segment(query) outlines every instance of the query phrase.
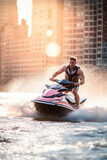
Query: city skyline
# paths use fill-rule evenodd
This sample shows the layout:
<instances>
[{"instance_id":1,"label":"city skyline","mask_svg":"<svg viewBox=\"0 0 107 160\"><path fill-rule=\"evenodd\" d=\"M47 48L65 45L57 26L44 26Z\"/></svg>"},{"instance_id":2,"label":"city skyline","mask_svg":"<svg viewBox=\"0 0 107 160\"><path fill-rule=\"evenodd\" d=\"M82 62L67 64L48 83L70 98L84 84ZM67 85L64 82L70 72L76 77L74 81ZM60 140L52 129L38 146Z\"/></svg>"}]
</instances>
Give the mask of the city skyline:
<instances>
[{"instance_id":1,"label":"city skyline","mask_svg":"<svg viewBox=\"0 0 107 160\"><path fill-rule=\"evenodd\" d=\"M27 0L28 3L25 3L25 0L15 0L11 1L11 5L9 0L0 0L1 2L2 13L0 17L2 21L1 22L1 49L1 80L4 82L12 78L31 75L35 75L36 72L44 71L45 68L52 65L63 64L68 64L70 55L77 57L77 61L78 65L87 65L94 66L92 65L100 66L107 65L107 33L106 29L107 23L106 19L107 11L107 3L105 0L101 1L97 0L80 0L76 1L72 0L62 0L58 1L48 0L34 0L32 1L33 5L32 9L30 4L31 0ZM29 21L32 29L32 34L28 36L28 29ZM26 20L21 20L24 18ZM30 11L28 8L29 5ZM32 20L32 26L31 24Z\"/></svg>"}]
</instances>

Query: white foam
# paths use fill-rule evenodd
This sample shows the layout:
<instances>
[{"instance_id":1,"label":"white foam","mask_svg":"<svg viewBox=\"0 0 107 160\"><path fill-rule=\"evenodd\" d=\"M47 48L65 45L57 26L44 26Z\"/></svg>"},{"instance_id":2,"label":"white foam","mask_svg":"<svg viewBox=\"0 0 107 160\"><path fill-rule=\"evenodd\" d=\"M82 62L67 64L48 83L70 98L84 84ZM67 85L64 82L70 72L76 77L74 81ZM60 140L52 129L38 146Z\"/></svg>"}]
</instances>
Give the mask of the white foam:
<instances>
[{"instance_id":1,"label":"white foam","mask_svg":"<svg viewBox=\"0 0 107 160\"><path fill-rule=\"evenodd\" d=\"M89 109L79 109L75 111L68 114L67 116L63 117L63 121L64 120L75 122L107 122L107 108L101 107L93 107Z\"/></svg>"}]
</instances>

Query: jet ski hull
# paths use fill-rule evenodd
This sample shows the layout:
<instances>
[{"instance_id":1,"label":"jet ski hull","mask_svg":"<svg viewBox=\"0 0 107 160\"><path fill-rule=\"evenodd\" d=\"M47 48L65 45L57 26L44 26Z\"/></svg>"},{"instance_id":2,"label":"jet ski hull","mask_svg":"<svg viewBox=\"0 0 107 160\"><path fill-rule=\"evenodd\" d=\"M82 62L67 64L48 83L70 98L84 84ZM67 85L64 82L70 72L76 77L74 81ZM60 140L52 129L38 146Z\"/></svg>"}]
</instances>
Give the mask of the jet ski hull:
<instances>
[{"instance_id":1,"label":"jet ski hull","mask_svg":"<svg viewBox=\"0 0 107 160\"><path fill-rule=\"evenodd\" d=\"M55 103L48 102L35 100L34 102L36 110L39 114L39 115L50 116L57 117L61 117L65 116L69 113L75 110L72 108L70 108L64 105L62 105Z\"/></svg>"},{"instance_id":2,"label":"jet ski hull","mask_svg":"<svg viewBox=\"0 0 107 160\"><path fill-rule=\"evenodd\" d=\"M76 105L76 103L74 99L75 98L71 96L65 91L70 91L74 87L74 83L67 80L66 79L60 80L55 79L55 82L59 83L54 85L46 85L47 88L44 91L43 89L42 95L38 97L34 100L32 101L34 104L37 112L40 117L45 117L56 118L56 119L65 116L69 113L75 111L77 109L75 105ZM86 99L84 99L79 103L83 103Z\"/></svg>"}]
</instances>

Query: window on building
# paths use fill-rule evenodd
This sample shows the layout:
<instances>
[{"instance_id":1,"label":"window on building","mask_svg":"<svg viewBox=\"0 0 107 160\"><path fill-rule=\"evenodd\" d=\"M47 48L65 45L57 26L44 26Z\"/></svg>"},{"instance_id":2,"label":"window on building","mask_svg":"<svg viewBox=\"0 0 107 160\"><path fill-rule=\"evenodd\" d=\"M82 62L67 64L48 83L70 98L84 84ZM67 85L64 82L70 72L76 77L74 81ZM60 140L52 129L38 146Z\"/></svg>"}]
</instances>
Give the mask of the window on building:
<instances>
[{"instance_id":1,"label":"window on building","mask_svg":"<svg viewBox=\"0 0 107 160\"><path fill-rule=\"evenodd\" d=\"M98 43L97 46L100 47L101 47L101 43Z\"/></svg>"},{"instance_id":2,"label":"window on building","mask_svg":"<svg viewBox=\"0 0 107 160\"><path fill-rule=\"evenodd\" d=\"M93 9L93 5L90 5L90 10L92 10Z\"/></svg>"},{"instance_id":3,"label":"window on building","mask_svg":"<svg viewBox=\"0 0 107 160\"><path fill-rule=\"evenodd\" d=\"M85 50L85 53L88 53L88 50Z\"/></svg>"},{"instance_id":4,"label":"window on building","mask_svg":"<svg viewBox=\"0 0 107 160\"><path fill-rule=\"evenodd\" d=\"M103 28L100 26L98 26L98 30L101 30Z\"/></svg>"},{"instance_id":5,"label":"window on building","mask_svg":"<svg viewBox=\"0 0 107 160\"><path fill-rule=\"evenodd\" d=\"M94 11L94 15L96 15L96 13L98 12Z\"/></svg>"},{"instance_id":6,"label":"window on building","mask_svg":"<svg viewBox=\"0 0 107 160\"><path fill-rule=\"evenodd\" d=\"M103 41L103 47L107 47L107 42L105 41Z\"/></svg>"},{"instance_id":7,"label":"window on building","mask_svg":"<svg viewBox=\"0 0 107 160\"><path fill-rule=\"evenodd\" d=\"M101 35L101 32L98 32L98 35Z\"/></svg>"},{"instance_id":8,"label":"window on building","mask_svg":"<svg viewBox=\"0 0 107 160\"><path fill-rule=\"evenodd\" d=\"M102 0L98 0L98 3L102 3Z\"/></svg>"},{"instance_id":9,"label":"window on building","mask_svg":"<svg viewBox=\"0 0 107 160\"><path fill-rule=\"evenodd\" d=\"M96 59L96 55L93 55L93 59Z\"/></svg>"},{"instance_id":10,"label":"window on building","mask_svg":"<svg viewBox=\"0 0 107 160\"><path fill-rule=\"evenodd\" d=\"M89 52L92 53L94 53L92 48L91 50L90 48Z\"/></svg>"},{"instance_id":11,"label":"window on building","mask_svg":"<svg viewBox=\"0 0 107 160\"><path fill-rule=\"evenodd\" d=\"M98 10L98 14L101 14L101 10Z\"/></svg>"},{"instance_id":12,"label":"window on building","mask_svg":"<svg viewBox=\"0 0 107 160\"><path fill-rule=\"evenodd\" d=\"M94 10L98 9L96 8L98 7L94 6Z\"/></svg>"},{"instance_id":13,"label":"window on building","mask_svg":"<svg viewBox=\"0 0 107 160\"><path fill-rule=\"evenodd\" d=\"M96 61L93 61L93 65L96 65Z\"/></svg>"},{"instance_id":14,"label":"window on building","mask_svg":"<svg viewBox=\"0 0 107 160\"><path fill-rule=\"evenodd\" d=\"M102 5L100 4L98 4L98 8L102 8Z\"/></svg>"},{"instance_id":15,"label":"window on building","mask_svg":"<svg viewBox=\"0 0 107 160\"><path fill-rule=\"evenodd\" d=\"M107 60L103 60L102 62L103 64L107 64Z\"/></svg>"},{"instance_id":16,"label":"window on building","mask_svg":"<svg viewBox=\"0 0 107 160\"><path fill-rule=\"evenodd\" d=\"M101 54L97 54L97 58L101 58Z\"/></svg>"},{"instance_id":17,"label":"window on building","mask_svg":"<svg viewBox=\"0 0 107 160\"><path fill-rule=\"evenodd\" d=\"M101 53L101 49L99 49L98 48L97 53Z\"/></svg>"},{"instance_id":18,"label":"window on building","mask_svg":"<svg viewBox=\"0 0 107 160\"><path fill-rule=\"evenodd\" d=\"M106 52L107 54L107 48L103 48L103 52Z\"/></svg>"},{"instance_id":19,"label":"window on building","mask_svg":"<svg viewBox=\"0 0 107 160\"><path fill-rule=\"evenodd\" d=\"M87 59L88 59L88 55L84 55L84 58Z\"/></svg>"},{"instance_id":20,"label":"window on building","mask_svg":"<svg viewBox=\"0 0 107 160\"><path fill-rule=\"evenodd\" d=\"M93 61L89 61L89 64L93 64Z\"/></svg>"},{"instance_id":21,"label":"window on building","mask_svg":"<svg viewBox=\"0 0 107 160\"><path fill-rule=\"evenodd\" d=\"M91 29L90 27L90 31L96 31L96 27L92 27Z\"/></svg>"},{"instance_id":22,"label":"window on building","mask_svg":"<svg viewBox=\"0 0 107 160\"><path fill-rule=\"evenodd\" d=\"M98 38L98 41L101 41L101 38Z\"/></svg>"},{"instance_id":23,"label":"window on building","mask_svg":"<svg viewBox=\"0 0 107 160\"><path fill-rule=\"evenodd\" d=\"M86 0L85 3L86 4L90 3L89 2L89 0Z\"/></svg>"},{"instance_id":24,"label":"window on building","mask_svg":"<svg viewBox=\"0 0 107 160\"><path fill-rule=\"evenodd\" d=\"M93 55L89 55L89 59L93 59Z\"/></svg>"},{"instance_id":25,"label":"window on building","mask_svg":"<svg viewBox=\"0 0 107 160\"><path fill-rule=\"evenodd\" d=\"M90 22L90 26L93 25L95 24L92 22Z\"/></svg>"},{"instance_id":26,"label":"window on building","mask_svg":"<svg viewBox=\"0 0 107 160\"><path fill-rule=\"evenodd\" d=\"M107 58L107 54L103 54L102 58Z\"/></svg>"},{"instance_id":27,"label":"window on building","mask_svg":"<svg viewBox=\"0 0 107 160\"><path fill-rule=\"evenodd\" d=\"M101 65L101 61L99 60L97 60L97 65Z\"/></svg>"},{"instance_id":28,"label":"window on building","mask_svg":"<svg viewBox=\"0 0 107 160\"><path fill-rule=\"evenodd\" d=\"M88 64L88 60L87 62L85 59L84 64Z\"/></svg>"},{"instance_id":29,"label":"window on building","mask_svg":"<svg viewBox=\"0 0 107 160\"><path fill-rule=\"evenodd\" d=\"M94 21L98 20L97 19L96 15L95 17L94 15Z\"/></svg>"},{"instance_id":30,"label":"window on building","mask_svg":"<svg viewBox=\"0 0 107 160\"><path fill-rule=\"evenodd\" d=\"M102 18L101 15L98 15L98 19L101 19Z\"/></svg>"},{"instance_id":31,"label":"window on building","mask_svg":"<svg viewBox=\"0 0 107 160\"><path fill-rule=\"evenodd\" d=\"M93 44L93 47L96 47L96 44Z\"/></svg>"}]
</instances>

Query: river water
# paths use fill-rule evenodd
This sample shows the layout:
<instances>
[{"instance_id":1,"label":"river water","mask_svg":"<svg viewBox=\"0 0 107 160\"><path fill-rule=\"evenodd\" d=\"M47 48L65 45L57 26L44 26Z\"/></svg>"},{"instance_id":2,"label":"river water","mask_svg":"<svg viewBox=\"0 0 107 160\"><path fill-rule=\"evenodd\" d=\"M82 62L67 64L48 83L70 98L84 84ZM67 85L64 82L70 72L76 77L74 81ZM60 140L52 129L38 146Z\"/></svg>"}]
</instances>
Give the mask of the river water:
<instances>
[{"instance_id":1,"label":"river water","mask_svg":"<svg viewBox=\"0 0 107 160\"><path fill-rule=\"evenodd\" d=\"M51 70L47 70L43 75L25 79L21 78L10 82L6 85L4 90L0 94L0 160L63 160L79 160L83 159L92 160L107 160L107 79L107 75L106 71L91 69L83 68L86 78L86 83L82 86L80 88L79 92L82 97L86 97L88 99L85 103L80 109L76 111L71 113L65 117L62 118L58 121L40 121L36 120L37 117L35 108L31 100L36 98L37 96L41 94L42 90L44 87L45 83L53 83L48 80L55 68L51 68Z\"/></svg>"}]
</instances>

